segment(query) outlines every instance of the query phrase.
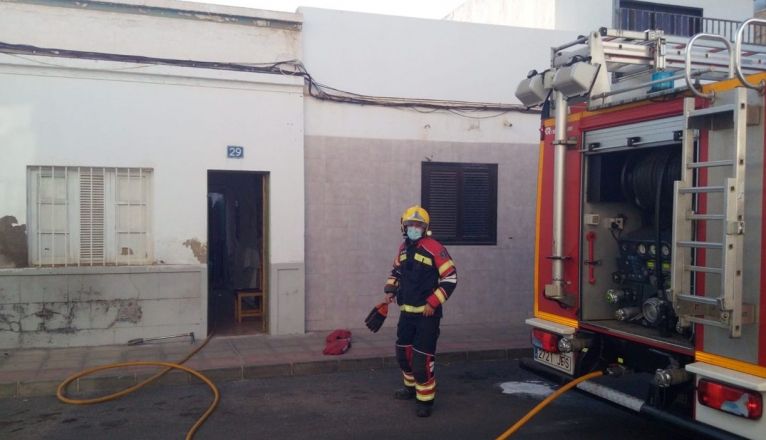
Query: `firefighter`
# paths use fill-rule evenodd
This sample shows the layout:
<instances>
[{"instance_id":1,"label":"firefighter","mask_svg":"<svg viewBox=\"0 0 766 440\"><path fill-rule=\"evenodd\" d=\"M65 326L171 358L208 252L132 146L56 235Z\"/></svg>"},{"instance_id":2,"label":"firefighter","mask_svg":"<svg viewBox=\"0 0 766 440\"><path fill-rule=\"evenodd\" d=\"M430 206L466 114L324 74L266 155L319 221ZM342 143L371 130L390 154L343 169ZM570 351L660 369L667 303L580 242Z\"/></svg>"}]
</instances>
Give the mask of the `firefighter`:
<instances>
[{"instance_id":1,"label":"firefighter","mask_svg":"<svg viewBox=\"0 0 766 440\"><path fill-rule=\"evenodd\" d=\"M401 400L416 399L416 415L421 418L430 416L436 393L436 381L434 375L435 352L443 306L456 287L457 275L455 265L445 247L430 236L429 226L430 218L426 210L416 205L407 209L401 217L401 228L404 238L393 263L393 268L384 288L386 303L391 303L395 298L401 311L397 328L396 356L403 375L404 387L394 393L395 398Z\"/></svg>"}]
</instances>

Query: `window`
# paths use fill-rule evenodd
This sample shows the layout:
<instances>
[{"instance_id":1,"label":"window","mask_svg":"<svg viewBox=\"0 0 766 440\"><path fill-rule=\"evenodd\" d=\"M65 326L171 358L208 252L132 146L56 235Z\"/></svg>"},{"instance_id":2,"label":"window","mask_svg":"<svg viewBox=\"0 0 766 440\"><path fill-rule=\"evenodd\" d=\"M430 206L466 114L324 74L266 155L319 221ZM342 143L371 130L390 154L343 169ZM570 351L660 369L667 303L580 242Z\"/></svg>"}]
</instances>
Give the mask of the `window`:
<instances>
[{"instance_id":1,"label":"window","mask_svg":"<svg viewBox=\"0 0 766 440\"><path fill-rule=\"evenodd\" d=\"M435 238L445 244L476 245L496 245L497 203L497 164L483 164L422 162L422 204L431 216L431 229Z\"/></svg>"},{"instance_id":2,"label":"window","mask_svg":"<svg viewBox=\"0 0 766 440\"><path fill-rule=\"evenodd\" d=\"M698 8L684 7L638 1L626 1L621 1L617 19L619 28L623 30L641 31L650 30L663 30L667 35L684 36L691 36L702 31L703 17L703 10Z\"/></svg>"},{"instance_id":3,"label":"window","mask_svg":"<svg viewBox=\"0 0 766 440\"><path fill-rule=\"evenodd\" d=\"M149 197L151 189L152 170L139 168L106 168L37 166L28 168L29 208L29 247L30 263L37 266L76 265L123 265L151 263L152 258Z\"/></svg>"}]
</instances>

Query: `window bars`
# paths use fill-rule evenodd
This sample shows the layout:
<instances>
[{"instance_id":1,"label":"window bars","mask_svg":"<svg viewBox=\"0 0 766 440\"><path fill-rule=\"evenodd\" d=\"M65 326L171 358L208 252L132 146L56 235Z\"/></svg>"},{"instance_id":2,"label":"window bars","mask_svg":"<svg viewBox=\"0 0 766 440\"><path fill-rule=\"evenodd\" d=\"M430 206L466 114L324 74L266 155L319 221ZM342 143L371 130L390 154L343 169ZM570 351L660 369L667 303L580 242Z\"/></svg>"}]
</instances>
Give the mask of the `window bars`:
<instances>
[{"instance_id":1,"label":"window bars","mask_svg":"<svg viewBox=\"0 0 766 440\"><path fill-rule=\"evenodd\" d=\"M646 9L630 8L618 8L615 13L616 28L620 30L630 31L663 30L665 35L690 37L699 33L705 33L723 36L730 41L734 41L742 22L731 20L705 17L678 12L658 11ZM743 43L749 45L766 45L766 34L761 26L752 26L745 30Z\"/></svg>"},{"instance_id":2,"label":"window bars","mask_svg":"<svg viewBox=\"0 0 766 440\"><path fill-rule=\"evenodd\" d=\"M30 187L30 205L29 209L30 241L29 246L31 264L37 266L93 266L150 264L152 260L150 201L152 169L141 168L73 167L35 166L28 168Z\"/></svg>"}]
</instances>

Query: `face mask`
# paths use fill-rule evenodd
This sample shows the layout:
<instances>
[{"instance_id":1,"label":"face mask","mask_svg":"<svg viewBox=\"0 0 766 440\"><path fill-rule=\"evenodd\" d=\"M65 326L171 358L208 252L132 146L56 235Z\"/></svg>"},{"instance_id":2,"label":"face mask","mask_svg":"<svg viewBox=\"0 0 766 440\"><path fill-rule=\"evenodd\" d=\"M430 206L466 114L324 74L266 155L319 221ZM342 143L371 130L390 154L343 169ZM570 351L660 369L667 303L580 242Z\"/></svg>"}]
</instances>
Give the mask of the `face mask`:
<instances>
[{"instance_id":1,"label":"face mask","mask_svg":"<svg viewBox=\"0 0 766 440\"><path fill-rule=\"evenodd\" d=\"M424 231L420 228L409 226L411 227L407 227L407 236L411 241L415 241L419 240L422 236Z\"/></svg>"}]
</instances>

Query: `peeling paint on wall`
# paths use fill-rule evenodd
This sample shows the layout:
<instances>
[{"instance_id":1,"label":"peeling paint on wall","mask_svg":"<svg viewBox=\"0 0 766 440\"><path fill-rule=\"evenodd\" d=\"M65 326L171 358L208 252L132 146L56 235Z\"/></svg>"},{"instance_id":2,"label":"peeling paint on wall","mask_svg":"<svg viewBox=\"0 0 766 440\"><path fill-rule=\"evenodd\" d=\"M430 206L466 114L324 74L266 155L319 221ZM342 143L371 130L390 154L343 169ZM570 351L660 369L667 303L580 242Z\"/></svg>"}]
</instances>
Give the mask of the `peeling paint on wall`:
<instances>
[{"instance_id":1,"label":"peeling paint on wall","mask_svg":"<svg viewBox=\"0 0 766 440\"><path fill-rule=\"evenodd\" d=\"M200 263L205 264L207 263L207 244L203 244L196 238L185 240L182 245L191 249L195 257Z\"/></svg>"},{"instance_id":2,"label":"peeling paint on wall","mask_svg":"<svg viewBox=\"0 0 766 440\"><path fill-rule=\"evenodd\" d=\"M118 304L118 308L117 315L115 322L126 322L137 323L141 320L142 314L142 308L135 301L129 300L131 301L122 301Z\"/></svg>"},{"instance_id":3,"label":"peeling paint on wall","mask_svg":"<svg viewBox=\"0 0 766 440\"><path fill-rule=\"evenodd\" d=\"M36 329L38 332L57 333L71 334L79 331L73 324L75 317L75 303L67 302L69 303L53 303L49 304L43 303L41 310L33 314L41 319Z\"/></svg>"},{"instance_id":4,"label":"peeling paint on wall","mask_svg":"<svg viewBox=\"0 0 766 440\"><path fill-rule=\"evenodd\" d=\"M68 268L48 269L38 276L38 269L6 270L0 277L0 349L15 348L112 344L120 344L137 336L155 336L172 328L180 332L202 332L206 325L200 304L199 295L207 286L203 284L205 269L196 265L179 265L171 267L146 266L145 270L122 268L102 269L83 268L75 270Z\"/></svg>"},{"instance_id":5,"label":"peeling paint on wall","mask_svg":"<svg viewBox=\"0 0 766 440\"><path fill-rule=\"evenodd\" d=\"M54 312L49 309L46 308L44 304L41 310L33 314L36 316L42 319L43 321L48 320L52 318L54 314Z\"/></svg>"},{"instance_id":6,"label":"peeling paint on wall","mask_svg":"<svg viewBox=\"0 0 766 440\"><path fill-rule=\"evenodd\" d=\"M0 304L0 332L27 333L34 332L57 333L64 333L71 334L80 331L75 322L93 324L95 320L103 323L95 328L111 328L118 322L140 323L143 316L142 308L136 299L117 299L107 301L103 300L91 300L80 302L25 303L17 304Z\"/></svg>"},{"instance_id":7,"label":"peeling paint on wall","mask_svg":"<svg viewBox=\"0 0 766 440\"><path fill-rule=\"evenodd\" d=\"M21 325L20 320L18 314L10 311L5 311L0 308L0 331L21 332Z\"/></svg>"},{"instance_id":8,"label":"peeling paint on wall","mask_svg":"<svg viewBox=\"0 0 766 440\"><path fill-rule=\"evenodd\" d=\"M8 215L0 218L0 267L26 267L28 264L26 225L19 225L15 216Z\"/></svg>"},{"instance_id":9,"label":"peeling paint on wall","mask_svg":"<svg viewBox=\"0 0 766 440\"><path fill-rule=\"evenodd\" d=\"M74 324L77 317L76 311L78 304L73 302L56 303L44 303L10 304L0 305L0 332L25 333L35 332L52 333L64 333L69 334L77 332L78 328Z\"/></svg>"}]
</instances>

